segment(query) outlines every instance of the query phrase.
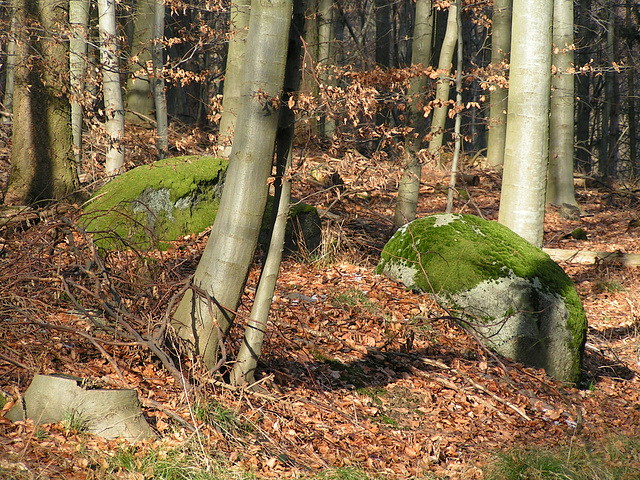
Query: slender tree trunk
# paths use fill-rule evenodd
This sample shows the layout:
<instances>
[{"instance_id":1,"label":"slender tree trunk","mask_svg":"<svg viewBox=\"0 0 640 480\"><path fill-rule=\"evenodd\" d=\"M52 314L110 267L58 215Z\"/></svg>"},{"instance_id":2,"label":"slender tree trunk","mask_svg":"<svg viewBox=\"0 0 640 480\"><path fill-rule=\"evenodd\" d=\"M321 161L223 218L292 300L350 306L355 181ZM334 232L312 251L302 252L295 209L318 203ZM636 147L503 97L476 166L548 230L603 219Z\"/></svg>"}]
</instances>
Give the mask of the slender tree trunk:
<instances>
[{"instance_id":1,"label":"slender tree trunk","mask_svg":"<svg viewBox=\"0 0 640 480\"><path fill-rule=\"evenodd\" d=\"M244 72L243 95L223 195L210 237L193 279L194 285L212 299L199 295L190 290L181 301L174 315L174 325L182 338L191 342L208 369L217 369L222 337L227 334L233 323L233 314L216 306L221 305L233 311L239 303L258 238L267 197L267 181L272 169L275 136L278 124L278 112L274 107L283 85L289 28L292 11L292 0L254 0L252 4Z\"/></svg>"},{"instance_id":2,"label":"slender tree trunk","mask_svg":"<svg viewBox=\"0 0 640 480\"><path fill-rule=\"evenodd\" d=\"M425 90L427 83L427 75L412 78L407 94L410 103L407 108L407 126L412 127L413 131L406 136L403 159L403 174L400 180L394 217L394 228L397 228L415 219L417 210L422 167L416 154L420 147L423 134L424 117L423 113ZM433 33L433 6L431 0L416 0L416 6L415 23L412 48L412 64L428 66L430 62Z\"/></svg>"},{"instance_id":3,"label":"slender tree trunk","mask_svg":"<svg viewBox=\"0 0 640 480\"><path fill-rule=\"evenodd\" d=\"M605 179L609 177L611 170L615 145L614 139L615 135L611 128L614 123L614 113L616 73L613 69L612 65L615 60L615 8L611 4L609 7L609 17L607 23L606 61L609 65L604 77L605 87L604 101L601 120L601 130L600 147L598 167L599 172Z\"/></svg>"},{"instance_id":4,"label":"slender tree trunk","mask_svg":"<svg viewBox=\"0 0 640 480\"><path fill-rule=\"evenodd\" d=\"M592 77L591 73L579 73L576 78L576 90L577 104L575 122L575 133L576 137L575 152L575 161L577 170L590 174L592 169L591 161L591 132L590 127L592 119L592 110L590 88ZM576 56L579 67L589 63L591 55L593 32L590 15L591 5L591 0L579 0L577 4L577 13L576 17L577 29L577 47Z\"/></svg>"},{"instance_id":5,"label":"slender tree trunk","mask_svg":"<svg viewBox=\"0 0 640 480\"><path fill-rule=\"evenodd\" d=\"M637 129L635 99L635 83L634 78L635 72L635 68L628 68L627 73L627 109L629 137L629 157L631 164L633 179L640 180L640 162L637 156ZM626 9L626 25L628 33L633 31L634 23L632 13L631 2L627 2ZM633 49L634 39L627 39L627 61L628 65L633 65Z\"/></svg>"},{"instance_id":6,"label":"slender tree trunk","mask_svg":"<svg viewBox=\"0 0 640 480\"><path fill-rule=\"evenodd\" d=\"M71 94L71 107L73 144L77 167L80 168L82 153L83 99L87 69L87 43L90 0L69 0L70 39L69 44Z\"/></svg>"},{"instance_id":7,"label":"slender tree trunk","mask_svg":"<svg viewBox=\"0 0 640 480\"><path fill-rule=\"evenodd\" d=\"M431 126L431 139L429 143L429 152L435 157L437 166L441 166L440 156L444 137L444 130L446 122L449 105L450 77L451 67L453 56L458 40L457 11L455 4L451 4L449 8L446 31L440 52L440 57L438 63L438 70L441 72L436 91L436 101L440 104L434 108Z\"/></svg>"},{"instance_id":8,"label":"slender tree trunk","mask_svg":"<svg viewBox=\"0 0 640 480\"><path fill-rule=\"evenodd\" d=\"M463 44L461 18L461 0L456 0L457 20L457 30L458 34L457 45L457 67L455 85L456 83L456 103L457 111L455 119L454 135L455 139L454 144L454 151L451 168L450 184L448 192L446 212L451 214L453 207L454 192L456 185L456 180L459 160L461 147L461 117L462 95Z\"/></svg>"},{"instance_id":9,"label":"slender tree trunk","mask_svg":"<svg viewBox=\"0 0 640 480\"><path fill-rule=\"evenodd\" d=\"M65 198L77 188L78 180L72 145L70 104L64 88L64 79L69 68L68 53L62 30L67 27L67 13L56 0L16 0L16 12L17 24L23 26L17 32L18 38L16 52L14 110L10 177L5 199L5 204L22 205ZM47 32L46 36L41 35L43 30Z\"/></svg>"},{"instance_id":10,"label":"slender tree trunk","mask_svg":"<svg viewBox=\"0 0 640 480\"><path fill-rule=\"evenodd\" d=\"M391 4L389 0L375 0L376 16L376 46L375 53L377 65L384 68L388 68L392 65L391 58L391 42L392 38L391 17Z\"/></svg>"},{"instance_id":11,"label":"slender tree trunk","mask_svg":"<svg viewBox=\"0 0 640 480\"><path fill-rule=\"evenodd\" d=\"M507 110L508 88L496 84L495 89L490 94L490 101L489 126L487 144L487 161L489 165L497 166L504 164L504 151L507 121ZM493 7L491 38L491 64L496 69L501 65L508 64L511 39L512 0L495 0ZM505 76L509 73L505 68Z\"/></svg>"},{"instance_id":12,"label":"slender tree trunk","mask_svg":"<svg viewBox=\"0 0 640 480\"><path fill-rule=\"evenodd\" d=\"M543 238L544 212L548 155L548 126L551 61L551 36L553 0L513 0L513 11L510 78L507 131L502 189L498 221L536 246L541 246Z\"/></svg>"},{"instance_id":13,"label":"slender tree trunk","mask_svg":"<svg viewBox=\"0 0 640 480\"><path fill-rule=\"evenodd\" d=\"M16 18L16 13L14 9L12 9L12 13L10 33L7 48L6 75L4 98L4 111L2 117L2 122L11 122L11 115L13 110L15 83L16 46L17 25Z\"/></svg>"},{"instance_id":14,"label":"slender tree trunk","mask_svg":"<svg viewBox=\"0 0 640 480\"><path fill-rule=\"evenodd\" d=\"M152 95L152 80L149 75L149 65L152 61L154 47L153 43L156 18L155 19L156 0L137 0L133 17L133 33L131 45L131 54L135 61L132 65L126 86L126 103L127 111L125 115L127 122L134 123L146 122L149 117L153 115L154 107L154 99Z\"/></svg>"},{"instance_id":15,"label":"slender tree trunk","mask_svg":"<svg viewBox=\"0 0 640 480\"><path fill-rule=\"evenodd\" d=\"M106 120L105 127L107 136L106 155L106 174L111 175L116 175L122 172L125 150L123 142L124 138L124 109L120 78L116 26L115 4L114 0L98 0L99 29L100 45L100 53L102 72L103 94Z\"/></svg>"},{"instance_id":16,"label":"slender tree trunk","mask_svg":"<svg viewBox=\"0 0 640 480\"><path fill-rule=\"evenodd\" d=\"M164 49L165 8L164 0L154 0L154 26L153 35L152 58L153 72L152 87L155 107L155 113L157 125L157 139L156 144L158 152L158 159L166 158L168 154L168 121L167 104L164 79L162 71L164 63L163 55Z\"/></svg>"},{"instance_id":17,"label":"slender tree trunk","mask_svg":"<svg viewBox=\"0 0 640 480\"><path fill-rule=\"evenodd\" d=\"M552 60L555 70L551 80L549 162L546 203L577 205L573 184L574 124L573 23L573 0L555 0L553 15L553 53Z\"/></svg>"},{"instance_id":18,"label":"slender tree trunk","mask_svg":"<svg viewBox=\"0 0 640 480\"><path fill-rule=\"evenodd\" d=\"M319 79L322 86L327 87L334 83L333 79L334 75L331 69L335 64L335 5L333 0L319 0L318 5L318 65L320 66ZM335 122L331 116L323 116L320 121L321 134L326 138L332 139L335 131Z\"/></svg>"}]
</instances>

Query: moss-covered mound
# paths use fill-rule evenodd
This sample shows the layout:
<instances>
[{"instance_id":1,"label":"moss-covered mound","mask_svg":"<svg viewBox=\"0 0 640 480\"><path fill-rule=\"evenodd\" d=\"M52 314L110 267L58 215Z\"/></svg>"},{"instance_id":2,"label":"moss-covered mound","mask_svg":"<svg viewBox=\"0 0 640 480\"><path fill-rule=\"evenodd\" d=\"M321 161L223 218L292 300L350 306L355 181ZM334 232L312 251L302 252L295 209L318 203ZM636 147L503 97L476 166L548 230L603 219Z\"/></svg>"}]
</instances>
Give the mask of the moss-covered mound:
<instances>
[{"instance_id":1,"label":"moss-covered mound","mask_svg":"<svg viewBox=\"0 0 640 480\"><path fill-rule=\"evenodd\" d=\"M98 190L86 206L83 221L87 230L93 233L95 242L103 248L119 248L125 246L144 248L191 233L202 232L214 222L222 189L222 182L228 163L225 159L202 156L183 156L167 159L135 168L117 177Z\"/></svg>"},{"instance_id":2,"label":"moss-covered mound","mask_svg":"<svg viewBox=\"0 0 640 480\"><path fill-rule=\"evenodd\" d=\"M573 382L578 381L587 325L586 318L581 302L570 278L548 255L502 225L470 215L439 214L419 219L401 228L385 246L377 270L403 283L407 287L431 294L459 313L470 326L498 353L529 365L545 368L548 373L562 380Z\"/></svg>"}]
</instances>

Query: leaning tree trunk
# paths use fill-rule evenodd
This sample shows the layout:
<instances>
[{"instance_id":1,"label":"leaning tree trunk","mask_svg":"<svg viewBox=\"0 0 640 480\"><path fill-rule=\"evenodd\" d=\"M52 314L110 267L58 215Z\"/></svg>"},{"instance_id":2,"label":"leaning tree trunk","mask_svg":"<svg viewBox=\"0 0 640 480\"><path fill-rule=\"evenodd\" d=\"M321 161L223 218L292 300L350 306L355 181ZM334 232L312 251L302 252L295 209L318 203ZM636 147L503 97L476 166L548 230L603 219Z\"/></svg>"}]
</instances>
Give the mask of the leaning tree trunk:
<instances>
[{"instance_id":1,"label":"leaning tree trunk","mask_svg":"<svg viewBox=\"0 0 640 480\"><path fill-rule=\"evenodd\" d=\"M446 31L440 53L438 64L438 68L440 75L436 90L436 96L435 100L439 105L434 108L431 126L431 139L429 143L429 152L435 157L437 166L441 166L440 156L443 143L445 126L449 104L450 78L451 66L454 52L458 41L457 10L456 4L451 4L449 8Z\"/></svg>"},{"instance_id":2,"label":"leaning tree trunk","mask_svg":"<svg viewBox=\"0 0 640 480\"><path fill-rule=\"evenodd\" d=\"M553 0L514 0L513 13L507 132L505 147L505 158L499 214L499 221L536 246L542 246L548 151L548 126L551 60L551 35Z\"/></svg>"},{"instance_id":3,"label":"leaning tree trunk","mask_svg":"<svg viewBox=\"0 0 640 480\"><path fill-rule=\"evenodd\" d=\"M573 0L555 0L553 18L553 55L552 60L555 70L551 82L549 141L549 164L546 199L547 203L577 205L573 183L574 123L573 24Z\"/></svg>"},{"instance_id":4,"label":"leaning tree trunk","mask_svg":"<svg viewBox=\"0 0 640 480\"><path fill-rule=\"evenodd\" d=\"M72 145L70 105L66 93L64 79L68 70L68 51L62 29L66 27L66 13L57 0L16 0L16 23L22 27L17 32L18 37L16 53L17 57L15 68L15 92L13 114L13 128L10 177L5 199L5 204L22 205L65 198L77 188L78 180ZM41 34L42 30L47 32L46 37Z\"/></svg>"},{"instance_id":5,"label":"leaning tree trunk","mask_svg":"<svg viewBox=\"0 0 640 480\"><path fill-rule=\"evenodd\" d=\"M422 75L412 79L407 94L410 102L407 107L407 125L413 129L406 137L403 159L403 173L399 183L394 218L394 228L397 228L415 219L417 210L422 167L416 154L420 147L423 134L422 127L424 123L423 111L425 91L427 83L427 75ZM412 64L428 66L430 62L433 33L433 6L431 0L417 0L415 10L415 23L412 48Z\"/></svg>"},{"instance_id":6,"label":"leaning tree trunk","mask_svg":"<svg viewBox=\"0 0 640 480\"><path fill-rule=\"evenodd\" d=\"M210 369L217 369L222 337L227 334L233 323L233 312L239 303L257 242L267 198L267 180L271 173L275 138L278 122L277 104L284 77L289 28L292 10L292 0L254 0L252 4L247 45L242 101L223 194L210 237L193 279L195 288L186 293L174 315L174 325L182 338L192 343L196 353L200 355L206 367Z\"/></svg>"},{"instance_id":7,"label":"leaning tree trunk","mask_svg":"<svg viewBox=\"0 0 640 480\"><path fill-rule=\"evenodd\" d=\"M236 127L236 121L241 101L242 75L246 49L247 33L249 23L251 0L232 0L231 5L230 31L233 35L228 46L223 94L222 114L220 121L218 145L222 148L222 152L225 157L231 153L233 138Z\"/></svg>"},{"instance_id":8,"label":"leaning tree trunk","mask_svg":"<svg viewBox=\"0 0 640 480\"><path fill-rule=\"evenodd\" d=\"M82 148L83 108L84 103L82 99L85 87L85 79L87 71L87 43L90 0L69 0L70 37L69 44L71 94L71 107L73 142L75 157L78 168L80 167Z\"/></svg>"},{"instance_id":9,"label":"leaning tree trunk","mask_svg":"<svg viewBox=\"0 0 640 480\"><path fill-rule=\"evenodd\" d=\"M497 84L490 94L490 102L489 125L487 144L487 163L494 166L503 164L507 119L507 107L508 89L505 85ZM491 63L494 69L498 70L500 66L508 64L511 36L512 0L495 0L493 7L491 38ZM504 67L504 75L507 76L507 67Z\"/></svg>"},{"instance_id":10,"label":"leaning tree trunk","mask_svg":"<svg viewBox=\"0 0 640 480\"><path fill-rule=\"evenodd\" d=\"M116 29L116 16L114 0L98 0L99 29L100 43L100 53L102 72L103 94L106 118L105 128L107 136L106 155L106 173L111 176L122 173L125 149L123 144L124 136L124 108L121 88Z\"/></svg>"}]
</instances>

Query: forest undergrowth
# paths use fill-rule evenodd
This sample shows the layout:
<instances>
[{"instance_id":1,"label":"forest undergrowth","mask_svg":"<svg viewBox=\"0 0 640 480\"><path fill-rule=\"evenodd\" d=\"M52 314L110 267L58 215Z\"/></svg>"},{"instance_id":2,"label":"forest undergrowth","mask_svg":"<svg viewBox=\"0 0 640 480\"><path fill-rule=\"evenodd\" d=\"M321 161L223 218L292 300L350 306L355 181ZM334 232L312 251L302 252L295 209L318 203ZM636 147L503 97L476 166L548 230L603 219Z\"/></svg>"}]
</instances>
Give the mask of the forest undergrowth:
<instances>
[{"instance_id":1,"label":"forest undergrowth","mask_svg":"<svg viewBox=\"0 0 640 480\"><path fill-rule=\"evenodd\" d=\"M353 151L305 151L304 160L294 162L294 197L316 206L322 215L324 240L321 251L290 256L283 261L260 365L259 390L238 389L225 383L224 370L213 376L180 353L167 321L195 269L209 232L178 239L167 250L98 252L78 224L78 206L59 204L37 212L23 211L1 220L0 281L0 406L5 413L28 386L34 374L68 374L93 379L105 388L135 388L158 439L133 445L89 435L71 421L36 426L30 421L13 423L0 416L0 477L13 479L192 478L511 478L498 468L517 470L526 451L543 460L550 448L568 459L596 458L598 467L613 465L586 478L640 478L640 445L632 441L640 432L640 270L613 264L560 264L575 282L590 323L580 388L563 385L536 370L491 355L430 300L373 273L379 253L391 233L398 165ZM640 193L636 184L577 186L577 198L585 214L578 220L563 220L553 205L546 208L545 246L564 249L640 253ZM464 172L480 176L480 185L460 188L453 209L496 221L499 207L500 172L478 164L467 164ZM418 216L445 211L447 173L424 165ZM224 345L228 364L232 364L252 302L263 254L258 251L238 314L238 324ZM142 141L132 147L129 167L151 161ZM100 169L88 163L83 176L88 189L100 178ZM6 147L0 157L0 183L6 184L9 165ZM570 233L582 227L587 239L577 240ZM199 141L194 135L193 143L187 153L198 153ZM565 475L514 478L583 478Z\"/></svg>"}]
</instances>

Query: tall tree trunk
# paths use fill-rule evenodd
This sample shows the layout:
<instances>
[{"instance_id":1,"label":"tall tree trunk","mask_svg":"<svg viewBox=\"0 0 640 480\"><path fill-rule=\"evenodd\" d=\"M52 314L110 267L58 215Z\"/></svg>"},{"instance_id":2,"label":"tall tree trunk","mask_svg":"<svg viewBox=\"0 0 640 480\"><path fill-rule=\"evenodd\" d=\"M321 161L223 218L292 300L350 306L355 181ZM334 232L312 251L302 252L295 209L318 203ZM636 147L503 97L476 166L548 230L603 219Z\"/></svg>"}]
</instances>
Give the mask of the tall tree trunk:
<instances>
[{"instance_id":1,"label":"tall tree trunk","mask_svg":"<svg viewBox=\"0 0 640 480\"><path fill-rule=\"evenodd\" d=\"M541 246L543 238L544 212L548 155L548 124L551 64L551 36L553 0L514 0L513 8L510 79L505 157L499 216L500 222L536 246Z\"/></svg>"},{"instance_id":2,"label":"tall tree trunk","mask_svg":"<svg viewBox=\"0 0 640 480\"><path fill-rule=\"evenodd\" d=\"M406 112L407 118L406 125L414 130L406 136L403 160L403 174L400 180L394 217L394 228L397 228L415 219L417 210L422 167L416 155L421 145L424 121L423 110L427 75L422 75L412 79L407 94L409 101ZM416 0L416 20L413 34L412 53L412 64L428 66L430 62L433 33L433 6L431 0Z\"/></svg>"},{"instance_id":3,"label":"tall tree trunk","mask_svg":"<svg viewBox=\"0 0 640 480\"><path fill-rule=\"evenodd\" d=\"M449 105L450 78L451 66L454 52L458 41L457 10L456 4L451 4L449 8L446 31L440 52L438 64L438 70L441 71L436 90L436 102L440 103L433 111L431 127L431 139L429 143L429 151L436 160L437 167L441 166L440 156L444 137L444 130L446 122Z\"/></svg>"},{"instance_id":4,"label":"tall tree trunk","mask_svg":"<svg viewBox=\"0 0 640 480\"><path fill-rule=\"evenodd\" d=\"M555 70L551 80L549 162L546 199L547 203L577 205L573 184L574 124L573 23L573 0L555 0L553 14L553 53L552 60Z\"/></svg>"},{"instance_id":5,"label":"tall tree trunk","mask_svg":"<svg viewBox=\"0 0 640 480\"><path fill-rule=\"evenodd\" d=\"M168 153L168 121L167 104L164 79L162 75L162 70L164 63L163 53L165 48L163 43L165 23L165 5L164 0L154 0L154 21L152 55L153 74L152 85L152 89L155 107L155 113L157 125L157 137L156 144L158 152L158 159L163 159L167 157Z\"/></svg>"},{"instance_id":6,"label":"tall tree trunk","mask_svg":"<svg viewBox=\"0 0 640 480\"><path fill-rule=\"evenodd\" d=\"M585 73L581 73L576 76L576 93L577 103L575 119L575 134L576 138L575 151L575 164L576 169L585 173L591 173L592 168L590 127L592 118L592 109L590 89L592 79L592 75L588 69ZM591 25L591 0L578 0L576 13L577 35L577 48L576 55L578 67L588 64L592 54L593 29Z\"/></svg>"},{"instance_id":7,"label":"tall tree trunk","mask_svg":"<svg viewBox=\"0 0 640 480\"><path fill-rule=\"evenodd\" d=\"M454 134L454 150L451 168L450 183L448 191L446 213L451 213L453 208L454 190L455 192L458 166L461 148L461 118L462 96L463 44L461 14L461 0L456 0L456 7L457 13L456 17L458 29L457 30L458 35L457 42L457 64L455 81L456 89L456 103L457 111L455 119Z\"/></svg>"},{"instance_id":8,"label":"tall tree trunk","mask_svg":"<svg viewBox=\"0 0 640 480\"><path fill-rule=\"evenodd\" d=\"M122 172L125 151L124 144L124 121L125 121L123 100L121 87L116 28L115 0L98 0L99 29L100 45L100 57L102 73L103 94L106 120L105 127L107 137L106 154L106 174L111 175L116 175Z\"/></svg>"},{"instance_id":9,"label":"tall tree trunk","mask_svg":"<svg viewBox=\"0 0 640 480\"><path fill-rule=\"evenodd\" d=\"M629 157L631 164L632 174L634 179L640 180L640 161L637 157L637 129L635 99L635 83L634 78L635 72L635 68L628 68L627 73L627 110L629 138ZM634 23L631 5L631 1L626 3L626 22L627 32L632 32L634 27ZM627 65L633 65L633 52L634 38L627 38Z\"/></svg>"},{"instance_id":10,"label":"tall tree trunk","mask_svg":"<svg viewBox=\"0 0 640 480\"><path fill-rule=\"evenodd\" d=\"M608 64L606 72L604 76L605 90L604 101L601 120L601 131L600 146L598 168L599 172L604 178L608 178L612 171L612 167L614 163L614 153L617 145L617 125L615 111L617 109L616 92L617 75L612 64L616 61L615 56L615 22L616 14L614 5L609 5L609 17L606 26L606 61Z\"/></svg>"},{"instance_id":11,"label":"tall tree trunk","mask_svg":"<svg viewBox=\"0 0 640 480\"><path fill-rule=\"evenodd\" d=\"M132 64L130 74L127 80L126 89L126 103L127 111L125 115L126 121L132 123L146 122L148 118L153 115L154 105L154 99L152 95L152 81L148 73L148 66L152 61L153 44L155 21L156 0L137 0L135 8L133 27L133 35L131 45L131 57L137 60Z\"/></svg>"},{"instance_id":12,"label":"tall tree trunk","mask_svg":"<svg viewBox=\"0 0 640 480\"><path fill-rule=\"evenodd\" d=\"M218 144L222 149L223 156L229 156L231 152L237 117L241 103L241 92L243 81L243 64L245 59L247 36L251 6L251 0L233 0L230 6L231 12L230 25L231 39L228 46L223 94L222 114L220 123Z\"/></svg>"},{"instance_id":13,"label":"tall tree trunk","mask_svg":"<svg viewBox=\"0 0 640 480\"><path fill-rule=\"evenodd\" d=\"M2 117L2 121L7 123L11 121L11 115L13 111L15 79L16 49L17 22L15 9L12 9L11 25L9 38L7 46L6 75L4 98L4 111Z\"/></svg>"},{"instance_id":14,"label":"tall tree trunk","mask_svg":"<svg viewBox=\"0 0 640 480\"><path fill-rule=\"evenodd\" d=\"M90 5L90 0L69 0L70 39L69 44L71 95L71 118L74 151L77 166L79 170L82 154L83 103L83 99L87 69L87 51L88 25Z\"/></svg>"},{"instance_id":15,"label":"tall tree trunk","mask_svg":"<svg viewBox=\"0 0 640 480\"><path fill-rule=\"evenodd\" d=\"M14 114L10 177L5 199L6 204L22 205L65 198L77 188L78 180L72 145L70 105L64 87L64 79L68 70L68 51L62 31L67 25L67 13L56 0L16 0L16 16L18 25L22 26L17 33L18 39L16 52ZM47 32L46 36L41 35L43 30Z\"/></svg>"},{"instance_id":16,"label":"tall tree trunk","mask_svg":"<svg viewBox=\"0 0 640 480\"><path fill-rule=\"evenodd\" d=\"M336 11L334 0L318 0L318 65L320 66L319 77L321 85L325 88L333 84L333 73L331 69L335 64L335 33ZM335 127L334 119L330 116L323 116L320 121L321 134L326 138L333 138Z\"/></svg>"},{"instance_id":17,"label":"tall tree trunk","mask_svg":"<svg viewBox=\"0 0 640 480\"><path fill-rule=\"evenodd\" d=\"M234 311L239 302L257 242L267 197L267 181L272 169L275 136L278 124L278 113L274 107L283 85L289 28L292 11L292 0L254 0L252 3L244 74L243 95L225 185L218 212L206 247L195 274L193 282L200 292L206 292L207 298L190 290L185 294L174 315L174 325L182 338L192 343L208 369L217 368L221 337L227 334L233 323L233 313L216 306L220 305Z\"/></svg>"},{"instance_id":18,"label":"tall tree trunk","mask_svg":"<svg viewBox=\"0 0 640 480\"><path fill-rule=\"evenodd\" d=\"M391 50L392 31L391 24L391 4L389 0L375 0L376 16L376 46L375 50L376 64L381 67L388 68L392 65L391 58Z\"/></svg>"},{"instance_id":19,"label":"tall tree trunk","mask_svg":"<svg viewBox=\"0 0 640 480\"><path fill-rule=\"evenodd\" d=\"M508 89L498 84L490 94L490 101L489 126L487 144L487 164L496 166L504 164L504 151L507 121L507 109ZM512 0L495 0L493 7L491 38L491 63L496 70L499 65L508 64L511 39ZM509 74L506 69L504 75Z\"/></svg>"}]
</instances>

